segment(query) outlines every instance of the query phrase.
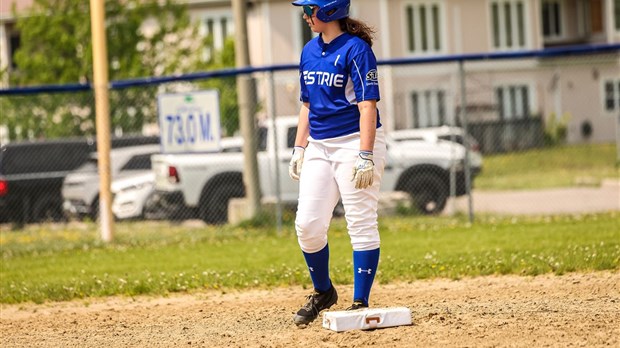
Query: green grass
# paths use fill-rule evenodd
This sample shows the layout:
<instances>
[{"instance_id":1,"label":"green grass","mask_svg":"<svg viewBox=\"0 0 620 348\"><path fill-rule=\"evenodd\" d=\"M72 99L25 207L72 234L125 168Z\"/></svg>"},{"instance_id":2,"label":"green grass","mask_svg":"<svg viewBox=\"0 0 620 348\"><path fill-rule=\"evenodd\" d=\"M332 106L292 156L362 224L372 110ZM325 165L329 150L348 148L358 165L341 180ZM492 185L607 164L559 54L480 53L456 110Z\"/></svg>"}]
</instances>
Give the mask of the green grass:
<instances>
[{"instance_id":1,"label":"green grass","mask_svg":"<svg viewBox=\"0 0 620 348\"><path fill-rule=\"evenodd\" d=\"M610 178L620 179L620 168L617 162L617 150L615 144L588 144L586 145L564 146L552 147L505 154L484 156L483 171L475 180L475 188L482 190L532 189L586 185L599 185L603 179Z\"/></svg>"},{"instance_id":2,"label":"green grass","mask_svg":"<svg viewBox=\"0 0 620 348\"><path fill-rule=\"evenodd\" d=\"M108 245L100 243L95 224L82 224L30 226L20 231L0 230L2 264L0 272L0 302L7 303L58 301L112 295L165 294L208 289L218 290L274 287L292 285L310 286L308 274L291 225L285 224L286 235L277 236L271 227L207 227L148 222L117 223L115 241ZM537 275L552 272L559 274L576 271L618 270L620 262L620 214L611 212L606 214L518 218L480 217L472 226L465 218L389 217L381 220L382 251L378 279L383 283L438 277L454 278L493 274ZM335 284L348 284L352 281L351 250L345 222L341 219L335 219L330 230L331 274Z\"/></svg>"}]
</instances>

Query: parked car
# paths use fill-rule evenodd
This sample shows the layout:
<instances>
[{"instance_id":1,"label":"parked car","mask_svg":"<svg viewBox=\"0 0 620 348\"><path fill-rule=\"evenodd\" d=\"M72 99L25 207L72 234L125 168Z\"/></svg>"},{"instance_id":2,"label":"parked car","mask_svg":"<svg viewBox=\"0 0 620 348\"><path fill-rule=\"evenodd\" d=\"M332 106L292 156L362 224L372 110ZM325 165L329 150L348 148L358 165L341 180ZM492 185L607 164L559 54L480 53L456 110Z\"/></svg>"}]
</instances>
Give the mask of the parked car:
<instances>
[{"instance_id":1,"label":"parked car","mask_svg":"<svg viewBox=\"0 0 620 348\"><path fill-rule=\"evenodd\" d=\"M112 207L112 211L116 219L138 219L142 218L151 219L174 218L176 214L171 214L168 208L161 206L164 202L159 201L154 195L155 174L150 171L138 171L134 174L127 173L118 179L114 180L111 185L111 190L114 196ZM221 152L242 152L243 139L240 137L221 138Z\"/></svg>"},{"instance_id":2,"label":"parked car","mask_svg":"<svg viewBox=\"0 0 620 348\"><path fill-rule=\"evenodd\" d=\"M0 222L14 222L23 223L45 221L59 221L63 219L62 200L60 192L63 179L68 173L81 165L95 149L94 142L83 139L67 139L63 140L9 143L0 147Z\"/></svg>"},{"instance_id":3,"label":"parked car","mask_svg":"<svg viewBox=\"0 0 620 348\"><path fill-rule=\"evenodd\" d=\"M111 190L114 197L112 204L112 210L113 214L116 219L140 219L146 217L146 209L149 205L149 201L152 197L154 190L154 184L155 180L154 173L150 170L146 171L140 171L133 175L130 175L114 180L111 185Z\"/></svg>"},{"instance_id":4,"label":"parked car","mask_svg":"<svg viewBox=\"0 0 620 348\"><path fill-rule=\"evenodd\" d=\"M397 142L410 141L425 141L429 142L452 141L464 146L468 146L470 157L470 166L477 168L482 168L482 155L480 150L480 146L477 140L469 134L465 134L464 130L459 127L441 126L439 127L434 127L410 129L393 130L388 134L391 139Z\"/></svg>"},{"instance_id":5,"label":"parked car","mask_svg":"<svg viewBox=\"0 0 620 348\"><path fill-rule=\"evenodd\" d=\"M64 220L63 203L61 189L65 176L88 160L90 154L96 150L96 140L88 138L70 138L64 139L13 142L0 146L0 222L22 223ZM155 144L159 143L159 138L150 136L124 136L111 139L112 149L140 144Z\"/></svg>"},{"instance_id":6,"label":"parked car","mask_svg":"<svg viewBox=\"0 0 620 348\"><path fill-rule=\"evenodd\" d=\"M64 201L63 206L65 213L69 216L80 218L89 217L94 220L98 217L99 209L99 187L98 158L97 153L93 153L86 163L67 175L62 186L62 194ZM110 150L110 168L112 180L116 180L131 176L149 173L151 170L151 155L157 153L161 150L159 145L141 145Z\"/></svg>"}]
</instances>

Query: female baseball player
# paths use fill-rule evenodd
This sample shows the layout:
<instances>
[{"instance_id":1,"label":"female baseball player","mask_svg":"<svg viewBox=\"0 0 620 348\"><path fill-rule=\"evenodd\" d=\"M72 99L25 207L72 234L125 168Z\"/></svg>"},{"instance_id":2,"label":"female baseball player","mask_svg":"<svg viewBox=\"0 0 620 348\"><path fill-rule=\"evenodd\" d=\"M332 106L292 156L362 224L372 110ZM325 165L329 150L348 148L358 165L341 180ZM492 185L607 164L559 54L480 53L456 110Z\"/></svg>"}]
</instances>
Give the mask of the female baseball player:
<instances>
[{"instance_id":1,"label":"female baseball player","mask_svg":"<svg viewBox=\"0 0 620 348\"><path fill-rule=\"evenodd\" d=\"M353 251L354 281L353 303L350 310L368 307L370 292L377 269L380 243L377 219L377 211L380 182L384 167L386 148L376 103L380 99L379 92L376 59L371 49L373 30L363 23L348 17L351 0L296 0L292 5L303 6L303 16L312 30L320 35L307 43L301 53L300 70L301 100L303 104L300 111L294 151L289 168L290 177L301 182L295 225L299 243L306 261L315 290L308 298L308 302L295 314L294 321L297 325L306 325L318 317L319 312L330 307L337 302L338 296L329 276L329 253L327 233L334 208L340 198L343 204Z\"/></svg>"}]
</instances>

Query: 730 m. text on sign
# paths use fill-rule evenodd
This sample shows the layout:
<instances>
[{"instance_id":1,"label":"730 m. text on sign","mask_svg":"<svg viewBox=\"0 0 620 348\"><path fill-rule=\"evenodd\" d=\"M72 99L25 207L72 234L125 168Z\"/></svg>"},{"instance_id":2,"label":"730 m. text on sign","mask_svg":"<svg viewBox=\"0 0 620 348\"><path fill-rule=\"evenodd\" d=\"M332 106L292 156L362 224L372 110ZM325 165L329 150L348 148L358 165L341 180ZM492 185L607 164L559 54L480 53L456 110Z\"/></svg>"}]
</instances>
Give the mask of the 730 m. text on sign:
<instances>
[{"instance_id":1,"label":"730 m. text on sign","mask_svg":"<svg viewBox=\"0 0 620 348\"><path fill-rule=\"evenodd\" d=\"M220 141L221 137L219 105L219 97L216 90L171 94L163 94L158 96L160 135L160 140L163 153L215 152L220 150Z\"/></svg>"}]
</instances>

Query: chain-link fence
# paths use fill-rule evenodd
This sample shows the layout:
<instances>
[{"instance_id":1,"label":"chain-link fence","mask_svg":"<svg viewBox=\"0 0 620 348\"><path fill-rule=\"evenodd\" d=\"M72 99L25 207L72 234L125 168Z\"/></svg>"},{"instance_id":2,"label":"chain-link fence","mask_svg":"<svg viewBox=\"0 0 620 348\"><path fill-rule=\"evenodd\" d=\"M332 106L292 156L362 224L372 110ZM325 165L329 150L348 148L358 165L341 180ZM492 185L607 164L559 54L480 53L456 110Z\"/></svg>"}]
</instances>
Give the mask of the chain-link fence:
<instances>
[{"instance_id":1,"label":"chain-link fence","mask_svg":"<svg viewBox=\"0 0 620 348\"><path fill-rule=\"evenodd\" d=\"M545 202L551 189L583 187L594 188L607 187L608 209L620 210L617 139L620 110L620 63L617 45L608 49L551 54L547 51L527 54L477 56L383 62L379 69L382 98L378 105L388 138L388 160L382 183L381 214L448 214L456 211L518 213L525 209L508 205L505 211L494 209L509 201L516 204L512 193L539 192L520 203L534 212L553 212ZM113 83L110 98L113 213L117 219L202 220L211 224L236 222L246 217L243 199L249 181L242 179L247 160L243 152L244 139L240 135L240 110L245 108L254 118L258 180L266 216L282 217L280 208L296 205L297 183L287 176L299 107L299 75L295 66L281 66L238 72L228 71L162 79ZM0 96L1 119L0 124L0 222L24 223L73 219L96 219L99 207L94 98L89 86L64 86L33 90L4 90ZM201 111L189 112L192 92L217 90L220 128L215 130ZM187 96L174 115L159 117L158 97L176 94ZM218 151L200 149L196 144L220 132L222 137ZM251 91L239 98L238 76L251 76ZM184 144L186 151L165 154L166 144ZM571 210L587 212L590 206L576 199Z\"/></svg>"}]
</instances>

